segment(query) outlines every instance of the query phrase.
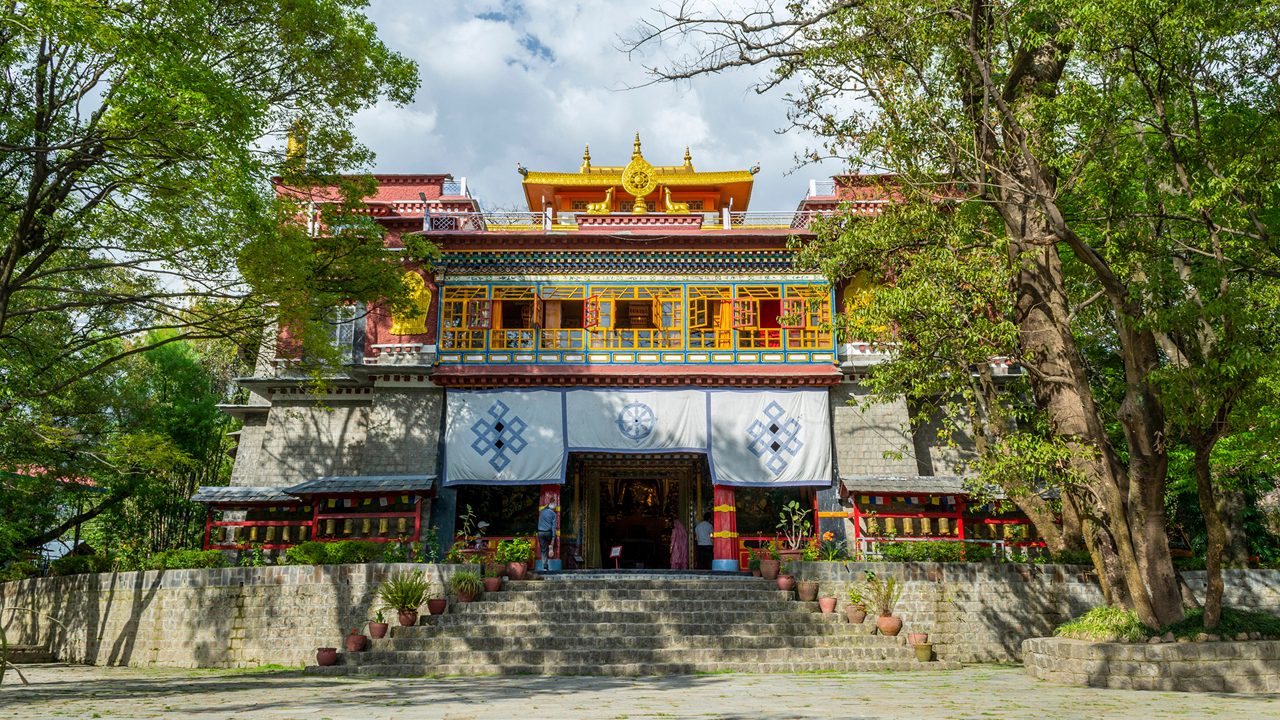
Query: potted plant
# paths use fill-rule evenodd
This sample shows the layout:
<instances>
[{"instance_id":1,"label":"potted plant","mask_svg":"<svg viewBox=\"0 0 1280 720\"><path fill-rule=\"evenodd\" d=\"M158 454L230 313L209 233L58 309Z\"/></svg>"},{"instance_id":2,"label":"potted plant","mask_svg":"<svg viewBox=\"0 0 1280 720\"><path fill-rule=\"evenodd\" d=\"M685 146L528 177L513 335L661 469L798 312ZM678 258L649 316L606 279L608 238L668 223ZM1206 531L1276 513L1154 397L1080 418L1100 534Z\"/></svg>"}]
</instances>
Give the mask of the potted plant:
<instances>
[{"instance_id":1,"label":"potted plant","mask_svg":"<svg viewBox=\"0 0 1280 720\"><path fill-rule=\"evenodd\" d=\"M790 572L790 563L788 563L781 570L776 579L777 586L781 590L790 591L796 588L796 581L794 577Z\"/></svg>"},{"instance_id":2,"label":"potted plant","mask_svg":"<svg viewBox=\"0 0 1280 720\"><path fill-rule=\"evenodd\" d=\"M450 577L450 587L457 597L458 603L467 603L472 601L481 591L483 587L482 579L478 573L470 570L459 570Z\"/></svg>"},{"instance_id":3,"label":"potted plant","mask_svg":"<svg viewBox=\"0 0 1280 720\"><path fill-rule=\"evenodd\" d=\"M428 595L429 585L421 569L411 571L398 571L379 587L379 597L386 609L395 609L398 614L398 621L401 626L410 626L416 624L418 617L418 610Z\"/></svg>"},{"instance_id":4,"label":"potted plant","mask_svg":"<svg viewBox=\"0 0 1280 720\"><path fill-rule=\"evenodd\" d=\"M849 601L845 607L846 615L850 623L856 624L860 624L864 622L867 615L867 605L859 585L855 584L850 587L849 592Z\"/></svg>"},{"instance_id":5,"label":"potted plant","mask_svg":"<svg viewBox=\"0 0 1280 720\"><path fill-rule=\"evenodd\" d=\"M925 632L909 632L907 635L908 643L914 646L928 643L929 634Z\"/></svg>"},{"instance_id":6,"label":"potted plant","mask_svg":"<svg viewBox=\"0 0 1280 720\"><path fill-rule=\"evenodd\" d=\"M878 614L876 621L877 628L882 635L895 636L902 630L903 619L892 614L900 597L902 589L896 578L891 576L882 580L871 571L866 571L866 580L867 596L872 608L876 610Z\"/></svg>"},{"instance_id":7,"label":"potted plant","mask_svg":"<svg viewBox=\"0 0 1280 720\"><path fill-rule=\"evenodd\" d=\"M920 643L913 646L916 658L919 662L931 662L933 659L933 644L929 643Z\"/></svg>"},{"instance_id":8,"label":"potted plant","mask_svg":"<svg viewBox=\"0 0 1280 720\"><path fill-rule=\"evenodd\" d=\"M532 554L532 544L527 538L511 538L499 542L495 554L495 561L505 564L508 577L512 580L522 580L527 572L528 562Z\"/></svg>"},{"instance_id":9,"label":"potted plant","mask_svg":"<svg viewBox=\"0 0 1280 720\"><path fill-rule=\"evenodd\" d=\"M345 640L345 647L347 651L353 653L363 651L368 643L368 638L359 632L357 628L352 628Z\"/></svg>"},{"instance_id":10,"label":"potted plant","mask_svg":"<svg viewBox=\"0 0 1280 720\"><path fill-rule=\"evenodd\" d=\"M748 568L753 576L758 577L762 576L760 554L756 548L748 548Z\"/></svg>"},{"instance_id":11,"label":"potted plant","mask_svg":"<svg viewBox=\"0 0 1280 720\"><path fill-rule=\"evenodd\" d=\"M774 541L770 541L763 549L763 553L760 558L760 567L762 577L767 581L774 581L778 577L780 566L780 558L778 552L777 543Z\"/></svg>"},{"instance_id":12,"label":"potted plant","mask_svg":"<svg viewBox=\"0 0 1280 720\"><path fill-rule=\"evenodd\" d=\"M818 581L806 580L801 581L797 581L797 592L799 600L807 602L815 601L818 595L819 585Z\"/></svg>"},{"instance_id":13,"label":"potted plant","mask_svg":"<svg viewBox=\"0 0 1280 720\"><path fill-rule=\"evenodd\" d=\"M495 563L486 564L484 572L483 586L486 593L497 592L501 589L502 583L502 566Z\"/></svg>"},{"instance_id":14,"label":"potted plant","mask_svg":"<svg viewBox=\"0 0 1280 720\"><path fill-rule=\"evenodd\" d=\"M389 626L387 622L386 624L383 610L375 610L373 618L368 621L370 637L374 639L380 639L385 637L388 631Z\"/></svg>"},{"instance_id":15,"label":"potted plant","mask_svg":"<svg viewBox=\"0 0 1280 720\"><path fill-rule=\"evenodd\" d=\"M444 613L447 607L447 600L442 586L433 583L428 590L427 608L431 615L440 615Z\"/></svg>"},{"instance_id":16,"label":"potted plant","mask_svg":"<svg viewBox=\"0 0 1280 720\"><path fill-rule=\"evenodd\" d=\"M827 614L831 614L835 612L837 601L836 596L823 596L818 598L818 601L821 612Z\"/></svg>"},{"instance_id":17,"label":"potted plant","mask_svg":"<svg viewBox=\"0 0 1280 720\"><path fill-rule=\"evenodd\" d=\"M802 546L811 529L811 525L808 517L811 510L803 508L798 501L792 500L783 506L779 514L779 521L776 527L780 532L783 547L780 553L783 559L792 561L801 559L803 552Z\"/></svg>"},{"instance_id":18,"label":"potted plant","mask_svg":"<svg viewBox=\"0 0 1280 720\"><path fill-rule=\"evenodd\" d=\"M336 648L332 647L322 647L317 649L316 658L318 665L326 667L335 665L337 660L338 653Z\"/></svg>"}]
</instances>

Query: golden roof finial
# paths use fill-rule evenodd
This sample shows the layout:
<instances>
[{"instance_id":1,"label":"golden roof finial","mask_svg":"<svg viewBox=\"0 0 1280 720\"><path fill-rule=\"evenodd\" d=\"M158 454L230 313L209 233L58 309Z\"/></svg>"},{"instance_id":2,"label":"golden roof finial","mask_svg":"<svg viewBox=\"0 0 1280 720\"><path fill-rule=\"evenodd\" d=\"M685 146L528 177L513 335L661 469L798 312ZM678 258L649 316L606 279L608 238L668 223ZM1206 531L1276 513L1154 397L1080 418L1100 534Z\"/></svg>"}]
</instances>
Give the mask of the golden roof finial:
<instances>
[{"instance_id":1,"label":"golden roof finial","mask_svg":"<svg viewBox=\"0 0 1280 720\"><path fill-rule=\"evenodd\" d=\"M689 147L690 146L686 146L684 156L684 166L692 171L692 164L691 155Z\"/></svg>"},{"instance_id":2,"label":"golden roof finial","mask_svg":"<svg viewBox=\"0 0 1280 720\"><path fill-rule=\"evenodd\" d=\"M632 157L633 159L641 157L641 142L639 133L637 130L635 137L633 147L633 153Z\"/></svg>"},{"instance_id":3,"label":"golden roof finial","mask_svg":"<svg viewBox=\"0 0 1280 720\"><path fill-rule=\"evenodd\" d=\"M589 150L589 145L584 145L584 149L583 162L580 168L580 172L585 173L591 169L591 160Z\"/></svg>"},{"instance_id":4,"label":"golden roof finial","mask_svg":"<svg viewBox=\"0 0 1280 720\"><path fill-rule=\"evenodd\" d=\"M307 137L309 126L304 119L296 119L291 125L287 135L286 161L299 163L305 169Z\"/></svg>"}]
</instances>

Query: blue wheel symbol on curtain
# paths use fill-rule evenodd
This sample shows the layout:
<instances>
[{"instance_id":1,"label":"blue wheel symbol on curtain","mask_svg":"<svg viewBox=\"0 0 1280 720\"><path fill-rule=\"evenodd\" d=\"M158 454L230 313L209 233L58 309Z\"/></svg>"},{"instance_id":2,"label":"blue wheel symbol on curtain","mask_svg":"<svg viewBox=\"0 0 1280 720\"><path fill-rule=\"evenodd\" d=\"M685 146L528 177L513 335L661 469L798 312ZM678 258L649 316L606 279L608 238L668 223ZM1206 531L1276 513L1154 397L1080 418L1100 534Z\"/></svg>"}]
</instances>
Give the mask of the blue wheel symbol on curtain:
<instances>
[{"instance_id":1,"label":"blue wheel symbol on curtain","mask_svg":"<svg viewBox=\"0 0 1280 720\"><path fill-rule=\"evenodd\" d=\"M639 442L651 434L656 420L654 412L648 405L638 402L631 402L624 406L620 411L616 421L621 434L631 440Z\"/></svg>"}]
</instances>

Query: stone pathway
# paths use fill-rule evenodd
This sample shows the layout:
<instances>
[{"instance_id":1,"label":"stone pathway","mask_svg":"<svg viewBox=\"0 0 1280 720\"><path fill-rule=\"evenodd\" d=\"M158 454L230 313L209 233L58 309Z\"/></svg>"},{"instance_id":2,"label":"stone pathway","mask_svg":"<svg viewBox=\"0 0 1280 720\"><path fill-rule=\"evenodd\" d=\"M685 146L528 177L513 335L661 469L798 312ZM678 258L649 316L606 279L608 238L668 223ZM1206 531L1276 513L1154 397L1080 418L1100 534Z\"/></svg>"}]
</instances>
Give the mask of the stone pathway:
<instances>
[{"instance_id":1,"label":"stone pathway","mask_svg":"<svg viewBox=\"0 0 1280 720\"><path fill-rule=\"evenodd\" d=\"M1035 680L1016 667L970 666L958 671L898 673L676 676L653 678L561 677L498 677L384 679L311 677L295 671L194 671L48 665L23 667L32 684L24 688L10 672L0 692L0 718L241 718L245 720L440 718L459 720L475 718L602 718L833 718L1125 718L1280 718L1280 696L1209 695L1058 687Z\"/></svg>"}]
</instances>

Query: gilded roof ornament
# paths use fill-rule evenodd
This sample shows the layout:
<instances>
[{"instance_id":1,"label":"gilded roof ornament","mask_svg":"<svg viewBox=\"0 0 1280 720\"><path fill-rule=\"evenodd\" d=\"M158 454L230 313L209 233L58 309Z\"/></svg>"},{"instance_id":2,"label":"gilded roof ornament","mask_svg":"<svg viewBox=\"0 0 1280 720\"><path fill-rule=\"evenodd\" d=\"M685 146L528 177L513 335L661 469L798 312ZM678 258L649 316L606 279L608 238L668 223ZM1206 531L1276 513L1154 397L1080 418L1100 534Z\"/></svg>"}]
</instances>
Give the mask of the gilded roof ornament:
<instances>
[{"instance_id":1,"label":"gilded roof ornament","mask_svg":"<svg viewBox=\"0 0 1280 720\"><path fill-rule=\"evenodd\" d=\"M641 157L641 142L638 130L635 135L633 146L633 151L632 158L633 160Z\"/></svg>"},{"instance_id":2,"label":"gilded roof ornament","mask_svg":"<svg viewBox=\"0 0 1280 720\"><path fill-rule=\"evenodd\" d=\"M585 173L589 172L591 168L591 159L589 149L589 145L584 145L584 149L583 162L580 168L580 172Z\"/></svg>"},{"instance_id":3,"label":"gilded roof ornament","mask_svg":"<svg viewBox=\"0 0 1280 720\"><path fill-rule=\"evenodd\" d=\"M689 146L686 146L684 156L684 167L691 171L693 170L691 155L690 151Z\"/></svg>"}]
</instances>

